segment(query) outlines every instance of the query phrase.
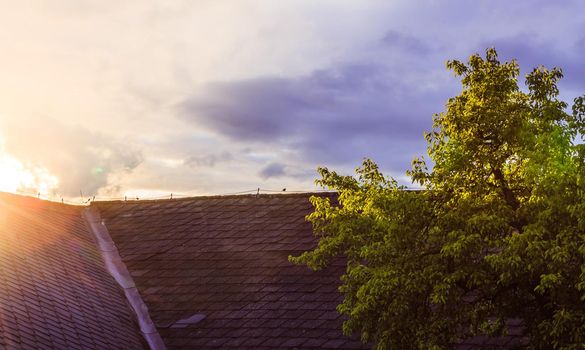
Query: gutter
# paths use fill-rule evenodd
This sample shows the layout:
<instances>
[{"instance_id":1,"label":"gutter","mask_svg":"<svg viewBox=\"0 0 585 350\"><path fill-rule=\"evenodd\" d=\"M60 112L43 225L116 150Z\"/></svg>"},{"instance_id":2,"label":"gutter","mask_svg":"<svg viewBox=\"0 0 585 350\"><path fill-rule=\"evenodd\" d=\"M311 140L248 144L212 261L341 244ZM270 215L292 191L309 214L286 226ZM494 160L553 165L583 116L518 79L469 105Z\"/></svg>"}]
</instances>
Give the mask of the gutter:
<instances>
[{"instance_id":1,"label":"gutter","mask_svg":"<svg viewBox=\"0 0 585 350\"><path fill-rule=\"evenodd\" d=\"M93 235L103 259L108 272L116 281L123 290L127 300L132 308L138 321L142 335L148 344L151 350L166 350L166 347L156 327L150 317L147 306L142 299L130 274L126 266L122 260L105 224L104 223L97 208L93 207L88 207L82 210L82 215L88 224L90 230Z\"/></svg>"}]
</instances>

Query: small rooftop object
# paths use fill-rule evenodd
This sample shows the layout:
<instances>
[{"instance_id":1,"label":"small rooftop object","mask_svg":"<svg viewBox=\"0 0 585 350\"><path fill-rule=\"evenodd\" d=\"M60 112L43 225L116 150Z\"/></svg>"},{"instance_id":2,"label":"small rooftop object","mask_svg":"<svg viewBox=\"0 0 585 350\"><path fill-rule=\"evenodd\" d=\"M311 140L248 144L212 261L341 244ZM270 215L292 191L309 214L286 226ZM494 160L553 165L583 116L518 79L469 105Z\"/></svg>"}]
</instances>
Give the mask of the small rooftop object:
<instances>
[{"instance_id":1,"label":"small rooftop object","mask_svg":"<svg viewBox=\"0 0 585 350\"><path fill-rule=\"evenodd\" d=\"M193 325L198 323L207 317L203 314L199 314L199 313L191 316L187 318L179 320L170 326L172 328L184 328L190 325Z\"/></svg>"}]
</instances>

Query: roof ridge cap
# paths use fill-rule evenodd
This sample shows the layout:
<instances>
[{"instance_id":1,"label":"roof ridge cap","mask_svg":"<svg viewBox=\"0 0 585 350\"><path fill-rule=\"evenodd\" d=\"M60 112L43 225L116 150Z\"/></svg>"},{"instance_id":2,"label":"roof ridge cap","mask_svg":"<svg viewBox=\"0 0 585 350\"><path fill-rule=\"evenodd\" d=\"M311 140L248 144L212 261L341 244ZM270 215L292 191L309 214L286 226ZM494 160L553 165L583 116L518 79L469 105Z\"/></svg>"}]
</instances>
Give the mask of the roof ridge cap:
<instances>
[{"instance_id":1,"label":"roof ridge cap","mask_svg":"<svg viewBox=\"0 0 585 350\"><path fill-rule=\"evenodd\" d=\"M296 192L286 192L282 192L251 194L228 194L191 196L187 197L160 198L148 199L149 198L141 199L130 199L126 200L122 199L110 200L104 200L96 199L90 203L90 207L102 204L122 203L135 204L159 203L198 200L215 199L246 198L265 198L288 197L298 197L310 195L336 195L338 191L318 191Z\"/></svg>"}]
</instances>

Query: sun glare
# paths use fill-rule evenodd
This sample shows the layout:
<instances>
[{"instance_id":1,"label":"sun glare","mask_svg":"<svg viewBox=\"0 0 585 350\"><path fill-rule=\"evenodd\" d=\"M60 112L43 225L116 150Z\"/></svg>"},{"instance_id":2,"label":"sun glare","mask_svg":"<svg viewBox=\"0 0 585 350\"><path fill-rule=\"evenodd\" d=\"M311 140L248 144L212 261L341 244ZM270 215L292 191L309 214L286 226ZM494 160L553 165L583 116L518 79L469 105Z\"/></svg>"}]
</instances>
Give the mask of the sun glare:
<instances>
[{"instance_id":1,"label":"sun glare","mask_svg":"<svg viewBox=\"0 0 585 350\"><path fill-rule=\"evenodd\" d=\"M16 192L20 185L23 180L31 180L29 179L25 179L29 174L23 173L22 169L22 165L17 161L4 156L5 157L0 157L0 190L8 192Z\"/></svg>"},{"instance_id":2,"label":"sun glare","mask_svg":"<svg viewBox=\"0 0 585 350\"><path fill-rule=\"evenodd\" d=\"M0 191L16 193L21 192L39 193L42 195L48 195L52 190L56 188L58 182L56 178L48 173L45 169L37 168L26 169L22 163L15 159L5 154L0 153Z\"/></svg>"},{"instance_id":3,"label":"sun glare","mask_svg":"<svg viewBox=\"0 0 585 350\"><path fill-rule=\"evenodd\" d=\"M0 136L0 191L6 192L26 194L39 194L46 197L50 196L53 191L57 188L58 183L58 179L52 175L44 168L32 165L26 165L6 152L1 135Z\"/></svg>"}]
</instances>

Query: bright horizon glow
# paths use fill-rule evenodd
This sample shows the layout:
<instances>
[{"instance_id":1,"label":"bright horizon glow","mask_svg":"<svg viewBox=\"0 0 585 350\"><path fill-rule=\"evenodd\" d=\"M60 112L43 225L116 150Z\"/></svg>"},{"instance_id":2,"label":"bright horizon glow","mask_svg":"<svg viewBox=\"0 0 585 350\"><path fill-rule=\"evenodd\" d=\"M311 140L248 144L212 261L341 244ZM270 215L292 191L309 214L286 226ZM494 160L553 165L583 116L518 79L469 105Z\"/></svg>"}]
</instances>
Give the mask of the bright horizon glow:
<instances>
[{"instance_id":1,"label":"bright horizon glow","mask_svg":"<svg viewBox=\"0 0 585 350\"><path fill-rule=\"evenodd\" d=\"M34 179L32 175L24 170L22 164L18 161L5 155L0 157L0 191L15 193L25 183L30 182Z\"/></svg>"},{"instance_id":2,"label":"bright horizon glow","mask_svg":"<svg viewBox=\"0 0 585 350\"><path fill-rule=\"evenodd\" d=\"M22 193L31 192L28 194L39 193L44 196L48 195L58 186L58 179L47 172L46 169L38 168L29 170L19 161L3 152L0 147L0 191L14 193Z\"/></svg>"}]
</instances>

